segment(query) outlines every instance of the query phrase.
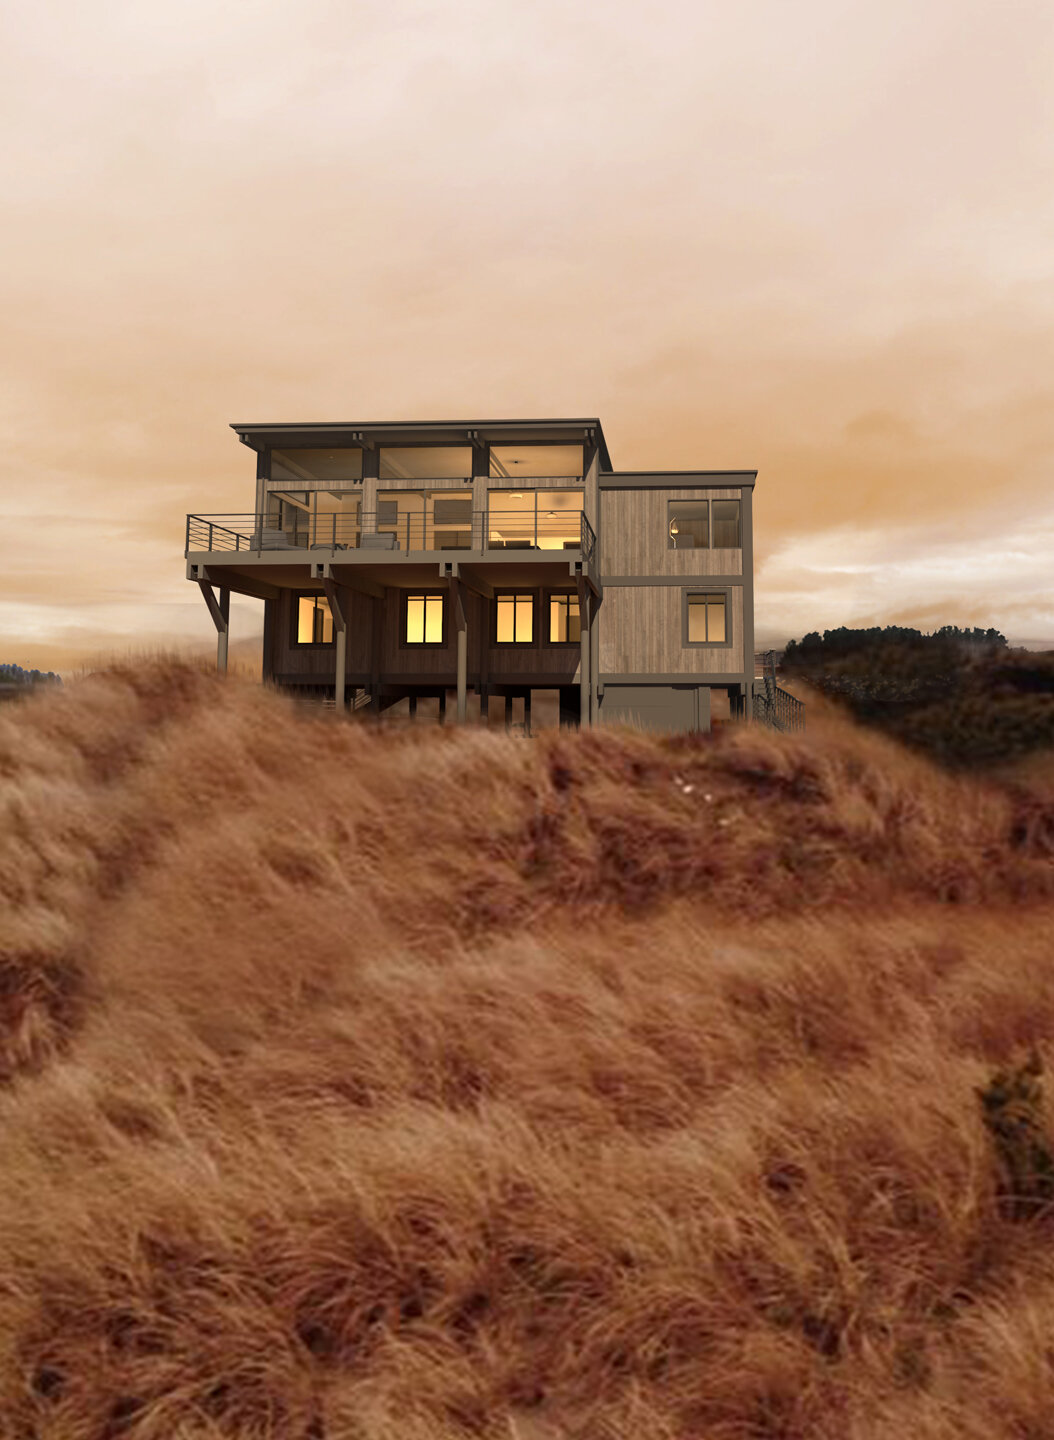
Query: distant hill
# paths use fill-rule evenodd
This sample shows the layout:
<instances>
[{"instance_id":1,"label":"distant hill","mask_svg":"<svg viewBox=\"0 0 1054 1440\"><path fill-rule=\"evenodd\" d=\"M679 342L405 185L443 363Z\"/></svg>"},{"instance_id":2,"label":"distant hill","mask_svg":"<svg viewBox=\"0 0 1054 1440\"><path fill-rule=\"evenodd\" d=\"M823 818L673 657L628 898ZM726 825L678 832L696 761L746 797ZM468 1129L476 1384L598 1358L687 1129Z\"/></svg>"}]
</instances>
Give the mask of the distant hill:
<instances>
[{"instance_id":1,"label":"distant hill","mask_svg":"<svg viewBox=\"0 0 1054 1440\"><path fill-rule=\"evenodd\" d=\"M42 672L36 669L27 670L16 664L0 664L0 699L13 698L26 694L28 690L35 686L53 684L62 685L61 677L53 672Z\"/></svg>"},{"instance_id":2,"label":"distant hill","mask_svg":"<svg viewBox=\"0 0 1054 1440\"><path fill-rule=\"evenodd\" d=\"M1054 745L1054 654L1010 649L1000 632L945 627L930 634L900 627L814 632L788 644L781 660L784 674L797 676L848 707L857 719L873 724L951 767L996 766Z\"/></svg>"}]
</instances>

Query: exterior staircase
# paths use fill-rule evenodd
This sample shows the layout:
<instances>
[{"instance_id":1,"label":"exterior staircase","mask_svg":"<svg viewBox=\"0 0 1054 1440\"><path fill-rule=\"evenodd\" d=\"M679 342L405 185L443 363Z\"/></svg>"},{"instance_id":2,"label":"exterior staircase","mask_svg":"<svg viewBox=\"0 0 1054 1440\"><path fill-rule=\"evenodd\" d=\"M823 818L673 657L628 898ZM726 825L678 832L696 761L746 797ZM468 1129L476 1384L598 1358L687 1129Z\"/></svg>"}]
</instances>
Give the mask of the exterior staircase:
<instances>
[{"instance_id":1,"label":"exterior staircase","mask_svg":"<svg viewBox=\"0 0 1054 1440\"><path fill-rule=\"evenodd\" d=\"M782 732L804 731L805 725L804 704L777 684L776 677L775 650L762 652L755 652L754 659L755 680L753 702L753 719Z\"/></svg>"}]
</instances>

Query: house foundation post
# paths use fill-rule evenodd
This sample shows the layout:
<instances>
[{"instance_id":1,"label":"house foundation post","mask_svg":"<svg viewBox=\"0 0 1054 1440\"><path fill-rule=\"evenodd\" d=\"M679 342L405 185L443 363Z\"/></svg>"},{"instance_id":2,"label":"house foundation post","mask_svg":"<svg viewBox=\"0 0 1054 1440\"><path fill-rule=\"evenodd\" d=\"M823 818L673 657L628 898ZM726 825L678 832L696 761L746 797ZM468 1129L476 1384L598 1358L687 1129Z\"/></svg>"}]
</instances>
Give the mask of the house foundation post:
<instances>
[{"instance_id":1,"label":"house foundation post","mask_svg":"<svg viewBox=\"0 0 1054 1440\"><path fill-rule=\"evenodd\" d=\"M230 589L220 585L218 601L211 582L200 578L198 582L217 632L217 673L225 673L227 669L228 652Z\"/></svg>"},{"instance_id":2,"label":"house foundation post","mask_svg":"<svg viewBox=\"0 0 1054 1440\"><path fill-rule=\"evenodd\" d=\"M591 724L590 704L591 693L590 654L590 625L591 617L590 592L584 578L580 576L578 580L580 619L580 725L583 729Z\"/></svg>"},{"instance_id":3,"label":"house foundation post","mask_svg":"<svg viewBox=\"0 0 1054 1440\"><path fill-rule=\"evenodd\" d=\"M464 724L467 718L467 625L460 582L452 576L449 581L452 605L457 634L457 723Z\"/></svg>"}]
</instances>

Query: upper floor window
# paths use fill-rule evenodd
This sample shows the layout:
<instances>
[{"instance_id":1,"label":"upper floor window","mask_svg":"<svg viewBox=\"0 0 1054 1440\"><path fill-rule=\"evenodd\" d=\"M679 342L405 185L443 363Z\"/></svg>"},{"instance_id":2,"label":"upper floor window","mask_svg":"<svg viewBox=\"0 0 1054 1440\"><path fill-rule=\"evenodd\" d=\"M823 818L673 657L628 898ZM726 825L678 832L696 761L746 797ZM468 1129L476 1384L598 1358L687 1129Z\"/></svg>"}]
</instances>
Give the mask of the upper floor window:
<instances>
[{"instance_id":1,"label":"upper floor window","mask_svg":"<svg viewBox=\"0 0 1054 1440\"><path fill-rule=\"evenodd\" d=\"M549 642L553 644L580 643L581 631L579 601L577 595L565 594L549 594Z\"/></svg>"},{"instance_id":2,"label":"upper floor window","mask_svg":"<svg viewBox=\"0 0 1054 1440\"><path fill-rule=\"evenodd\" d=\"M458 478L467 479L472 476L472 448L462 446L404 446L400 447L381 447L379 458L379 475L382 480L405 479Z\"/></svg>"},{"instance_id":3,"label":"upper floor window","mask_svg":"<svg viewBox=\"0 0 1054 1440\"><path fill-rule=\"evenodd\" d=\"M559 550L578 548L581 544L583 495L581 490L488 489L488 548L530 548Z\"/></svg>"},{"instance_id":4,"label":"upper floor window","mask_svg":"<svg viewBox=\"0 0 1054 1440\"><path fill-rule=\"evenodd\" d=\"M668 548L676 549L741 548L740 500L669 500L667 518Z\"/></svg>"},{"instance_id":5,"label":"upper floor window","mask_svg":"<svg viewBox=\"0 0 1054 1440\"><path fill-rule=\"evenodd\" d=\"M295 622L295 643L299 645L327 645L334 643L333 620L328 601L325 596L310 594L302 594L296 597Z\"/></svg>"},{"instance_id":6,"label":"upper floor window","mask_svg":"<svg viewBox=\"0 0 1054 1440\"><path fill-rule=\"evenodd\" d=\"M713 536L712 541L713 548L739 548L741 544L740 517L740 500L714 499L712 503Z\"/></svg>"},{"instance_id":7,"label":"upper floor window","mask_svg":"<svg viewBox=\"0 0 1054 1440\"><path fill-rule=\"evenodd\" d=\"M270 480L294 481L299 480L355 480L363 478L362 451L358 449L303 448L286 450L273 449L270 454Z\"/></svg>"},{"instance_id":8,"label":"upper floor window","mask_svg":"<svg viewBox=\"0 0 1054 1440\"><path fill-rule=\"evenodd\" d=\"M579 479L583 474L583 447L579 445L555 445L496 445L490 447L490 473L493 478L521 478L526 481L533 478Z\"/></svg>"},{"instance_id":9,"label":"upper floor window","mask_svg":"<svg viewBox=\"0 0 1054 1440\"><path fill-rule=\"evenodd\" d=\"M534 598L531 593L516 594L498 594L495 598L496 628L495 639L498 644L533 644L533 626Z\"/></svg>"},{"instance_id":10,"label":"upper floor window","mask_svg":"<svg viewBox=\"0 0 1054 1440\"><path fill-rule=\"evenodd\" d=\"M427 594L408 594L405 598L405 614L404 631L405 643L413 645L422 644L442 645L444 641L444 597L442 593Z\"/></svg>"},{"instance_id":11,"label":"upper floor window","mask_svg":"<svg viewBox=\"0 0 1054 1440\"><path fill-rule=\"evenodd\" d=\"M672 501L668 501L668 548L679 549L706 549L709 544L709 501Z\"/></svg>"}]
</instances>

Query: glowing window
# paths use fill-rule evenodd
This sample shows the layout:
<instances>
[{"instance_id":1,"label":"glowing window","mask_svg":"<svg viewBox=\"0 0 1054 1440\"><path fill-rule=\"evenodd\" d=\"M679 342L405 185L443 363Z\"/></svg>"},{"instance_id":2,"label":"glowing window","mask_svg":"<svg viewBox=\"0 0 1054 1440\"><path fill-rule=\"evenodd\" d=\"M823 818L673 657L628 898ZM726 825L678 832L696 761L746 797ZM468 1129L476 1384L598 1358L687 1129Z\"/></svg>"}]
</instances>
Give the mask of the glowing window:
<instances>
[{"instance_id":1,"label":"glowing window","mask_svg":"<svg viewBox=\"0 0 1054 1440\"><path fill-rule=\"evenodd\" d=\"M405 636L407 644L443 644L443 596L436 594L428 595L419 594L406 596L406 623Z\"/></svg>"},{"instance_id":2,"label":"glowing window","mask_svg":"<svg viewBox=\"0 0 1054 1440\"><path fill-rule=\"evenodd\" d=\"M692 594L687 597L688 613L687 636L689 643L725 644L727 633L726 596L721 593L711 594Z\"/></svg>"},{"instance_id":3,"label":"glowing window","mask_svg":"<svg viewBox=\"0 0 1054 1440\"><path fill-rule=\"evenodd\" d=\"M328 601L324 596L305 595L298 597L297 614L297 644L333 644L333 621Z\"/></svg>"},{"instance_id":4,"label":"glowing window","mask_svg":"<svg viewBox=\"0 0 1054 1440\"><path fill-rule=\"evenodd\" d=\"M549 643L580 643L581 633L579 602L577 596L565 595L551 595L549 614Z\"/></svg>"},{"instance_id":5,"label":"glowing window","mask_svg":"<svg viewBox=\"0 0 1054 1440\"><path fill-rule=\"evenodd\" d=\"M529 594L506 594L496 596L496 615L497 619L496 636L497 644L531 644L533 639L533 596Z\"/></svg>"}]
</instances>

